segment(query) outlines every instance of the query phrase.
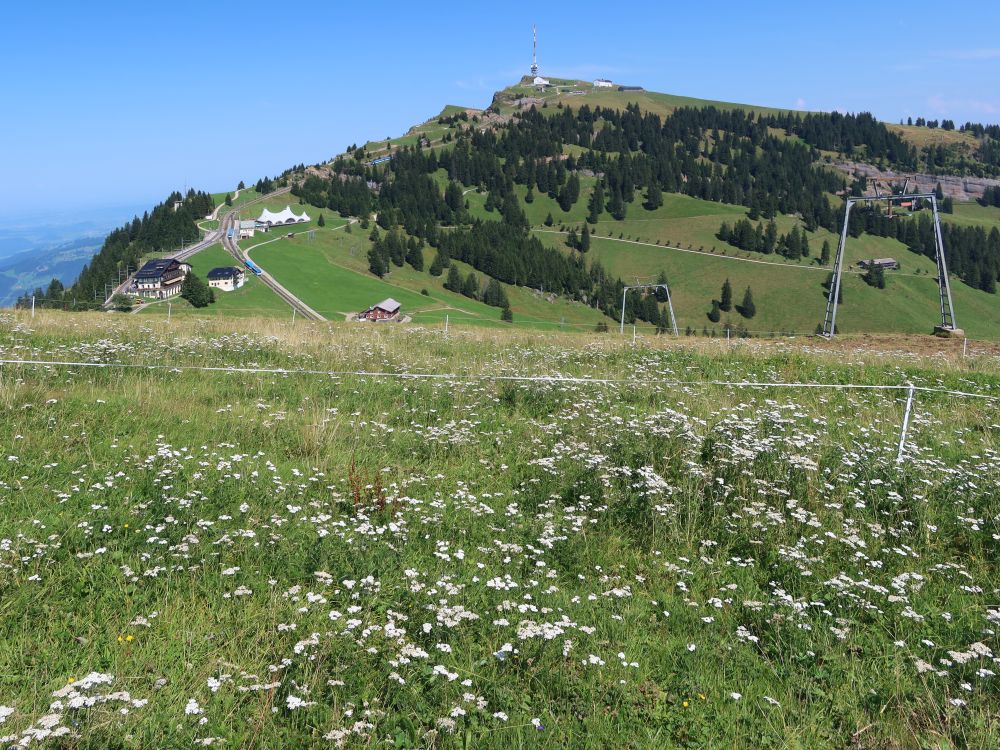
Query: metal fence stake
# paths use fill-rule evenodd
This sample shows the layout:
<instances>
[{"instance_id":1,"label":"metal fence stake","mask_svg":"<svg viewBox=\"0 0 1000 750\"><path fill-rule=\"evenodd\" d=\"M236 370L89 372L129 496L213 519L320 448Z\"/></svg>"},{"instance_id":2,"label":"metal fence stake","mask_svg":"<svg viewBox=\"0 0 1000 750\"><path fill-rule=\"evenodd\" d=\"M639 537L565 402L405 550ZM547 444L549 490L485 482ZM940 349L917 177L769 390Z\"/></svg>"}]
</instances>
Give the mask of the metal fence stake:
<instances>
[{"instance_id":1,"label":"metal fence stake","mask_svg":"<svg viewBox=\"0 0 1000 750\"><path fill-rule=\"evenodd\" d=\"M907 435L913 400L915 389L913 384L909 384L904 414L899 441L896 462L901 463L904 459L905 442Z\"/></svg>"}]
</instances>

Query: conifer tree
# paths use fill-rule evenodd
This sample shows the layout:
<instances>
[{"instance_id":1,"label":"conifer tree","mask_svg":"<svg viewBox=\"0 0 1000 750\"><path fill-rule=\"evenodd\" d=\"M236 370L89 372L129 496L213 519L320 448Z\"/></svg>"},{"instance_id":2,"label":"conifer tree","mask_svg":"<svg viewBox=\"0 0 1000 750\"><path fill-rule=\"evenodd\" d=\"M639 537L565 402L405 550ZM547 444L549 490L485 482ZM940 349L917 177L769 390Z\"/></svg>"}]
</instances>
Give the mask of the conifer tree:
<instances>
[{"instance_id":1,"label":"conifer tree","mask_svg":"<svg viewBox=\"0 0 1000 750\"><path fill-rule=\"evenodd\" d=\"M586 223L583 226L578 245L578 248L583 254L589 251L591 243L591 236L589 228Z\"/></svg>"},{"instance_id":2,"label":"conifer tree","mask_svg":"<svg viewBox=\"0 0 1000 750\"><path fill-rule=\"evenodd\" d=\"M604 192L602 183L598 182L595 187L591 195L588 205L589 212L587 219L588 223L595 224L599 219L600 214L604 212Z\"/></svg>"},{"instance_id":3,"label":"conifer tree","mask_svg":"<svg viewBox=\"0 0 1000 750\"><path fill-rule=\"evenodd\" d=\"M477 276L472 272L470 272L462 285L461 293L465 296L474 299L478 298L479 286Z\"/></svg>"},{"instance_id":4,"label":"conifer tree","mask_svg":"<svg viewBox=\"0 0 1000 750\"><path fill-rule=\"evenodd\" d=\"M407 252L405 260L417 271L422 271L424 267L423 253L421 245L415 238L411 237L407 243Z\"/></svg>"},{"instance_id":5,"label":"conifer tree","mask_svg":"<svg viewBox=\"0 0 1000 750\"><path fill-rule=\"evenodd\" d=\"M445 288L456 293L461 293L463 283L460 272L456 266L452 264L449 268L448 276L445 284Z\"/></svg>"},{"instance_id":6,"label":"conifer tree","mask_svg":"<svg viewBox=\"0 0 1000 750\"><path fill-rule=\"evenodd\" d=\"M828 240L824 240L821 251L820 261L821 265L829 265L831 258L831 249L830 244Z\"/></svg>"},{"instance_id":7,"label":"conifer tree","mask_svg":"<svg viewBox=\"0 0 1000 750\"><path fill-rule=\"evenodd\" d=\"M545 220L544 221L545 226L550 227L554 225L554 220L551 213L552 212L548 213Z\"/></svg>"},{"instance_id":8,"label":"conifer tree","mask_svg":"<svg viewBox=\"0 0 1000 750\"><path fill-rule=\"evenodd\" d=\"M732 310L732 288L729 279L727 278L722 286L720 298L720 305L721 310L728 312Z\"/></svg>"},{"instance_id":9,"label":"conifer tree","mask_svg":"<svg viewBox=\"0 0 1000 750\"><path fill-rule=\"evenodd\" d=\"M661 270L656 280L656 283L664 286L659 286L654 289L654 295L657 301L661 303L667 302L668 298L668 294L666 286L668 282L665 272Z\"/></svg>"},{"instance_id":10,"label":"conifer tree","mask_svg":"<svg viewBox=\"0 0 1000 750\"><path fill-rule=\"evenodd\" d=\"M647 190L646 200L644 206L648 210L654 210L663 205L662 192L659 183L655 178L651 178Z\"/></svg>"},{"instance_id":11,"label":"conifer tree","mask_svg":"<svg viewBox=\"0 0 1000 750\"><path fill-rule=\"evenodd\" d=\"M317 226L320 227L325 227L326 223L324 216L321 212L317 219Z\"/></svg>"},{"instance_id":12,"label":"conifer tree","mask_svg":"<svg viewBox=\"0 0 1000 750\"><path fill-rule=\"evenodd\" d=\"M712 302L712 306L711 310L708 314L709 320L714 323L718 323L721 317L720 307L718 301L713 299Z\"/></svg>"},{"instance_id":13,"label":"conifer tree","mask_svg":"<svg viewBox=\"0 0 1000 750\"><path fill-rule=\"evenodd\" d=\"M387 263L383 254L377 245L373 245L368 251L369 269L371 273L381 278L385 276L388 271Z\"/></svg>"},{"instance_id":14,"label":"conifer tree","mask_svg":"<svg viewBox=\"0 0 1000 750\"><path fill-rule=\"evenodd\" d=\"M749 286L748 286L745 291L742 304L739 310L740 314L749 319L754 317L756 313L756 310L751 290Z\"/></svg>"},{"instance_id":15,"label":"conifer tree","mask_svg":"<svg viewBox=\"0 0 1000 750\"><path fill-rule=\"evenodd\" d=\"M778 238L777 226L773 220L770 220L767 226L764 237L764 251L766 254L770 254L774 252L777 246Z\"/></svg>"}]
</instances>

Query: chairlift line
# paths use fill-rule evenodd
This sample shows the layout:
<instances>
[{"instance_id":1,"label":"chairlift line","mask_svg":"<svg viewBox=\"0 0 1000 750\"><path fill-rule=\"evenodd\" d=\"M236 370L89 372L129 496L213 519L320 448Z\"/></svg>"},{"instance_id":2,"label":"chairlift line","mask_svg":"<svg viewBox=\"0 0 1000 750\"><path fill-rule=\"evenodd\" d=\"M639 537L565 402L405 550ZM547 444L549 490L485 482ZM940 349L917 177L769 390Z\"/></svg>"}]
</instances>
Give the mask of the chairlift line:
<instances>
[{"instance_id":1,"label":"chairlift line","mask_svg":"<svg viewBox=\"0 0 1000 750\"><path fill-rule=\"evenodd\" d=\"M843 269L844 251L848 234L850 212L855 203L870 203L884 201L890 206L897 201L928 200L931 204L934 230L935 256L938 272L939 305L941 322L937 329L947 333L958 331L955 319L953 303L945 256L937 199L935 193L903 193L887 195L881 195L876 183L874 196L845 196L845 210L841 234L833 269L833 277L828 294L826 309L821 336L831 340L836 332L836 316L840 292Z\"/></svg>"}]
</instances>

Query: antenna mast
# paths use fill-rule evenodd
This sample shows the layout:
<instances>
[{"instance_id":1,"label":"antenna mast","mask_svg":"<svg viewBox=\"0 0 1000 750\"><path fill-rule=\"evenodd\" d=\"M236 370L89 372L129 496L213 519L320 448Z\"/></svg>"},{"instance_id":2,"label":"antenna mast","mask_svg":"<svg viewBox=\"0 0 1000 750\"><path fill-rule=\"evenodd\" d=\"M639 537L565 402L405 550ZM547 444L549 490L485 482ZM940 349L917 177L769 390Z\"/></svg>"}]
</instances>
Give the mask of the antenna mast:
<instances>
[{"instance_id":1,"label":"antenna mast","mask_svg":"<svg viewBox=\"0 0 1000 750\"><path fill-rule=\"evenodd\" d=\"M531 73L533 77L536 77L538 73L537 56L537 33L535 25L533 25L533 61L531 67Z\"/></svg>"}]
</instances>

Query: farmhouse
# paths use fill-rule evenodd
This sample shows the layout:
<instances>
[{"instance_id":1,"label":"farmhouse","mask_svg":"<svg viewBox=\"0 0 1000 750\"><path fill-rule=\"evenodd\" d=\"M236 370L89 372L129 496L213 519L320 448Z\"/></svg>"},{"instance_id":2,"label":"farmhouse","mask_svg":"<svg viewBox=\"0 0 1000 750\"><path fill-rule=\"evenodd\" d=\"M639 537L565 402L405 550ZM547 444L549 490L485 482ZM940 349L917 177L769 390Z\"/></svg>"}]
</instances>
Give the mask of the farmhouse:
<instances>
[{"instance_id":1,"label":"farmhouse","mask_svg":"<svg viewBox=\"0 0 1000 750\"><path fill-rule=\"evenodd\" d=\"M245 279L245 274L242 269L235 267L218 267L212 269L207 276L209 286L215 288L225 291L232 291L243 286Z\"/></svg>"},{"instance_id":2,"label":"farmhouse","mask_svg":"<svg viewBox=\"0 0 1000 750\"><path fill-rule=\"evenodd\" d=\"M179 294L184 279L191 268L189 264L177 260L173 258L163 258L149 261L136 273L133 284L136 293L142 298L162 299Z\"/></svg>"},{"instance_id":3,"label":"farmhouse","mask_svg":"<svg viewBox=\"0 0 1000 750\"><path fill-rule=\"evenodd\" d=\"M898 269L899 263L893 258L875 258L877 259L861 260L857 264L862 268L880 268L890 270Z\"/></svg>"},{"instance_id":4,"label":"farmhouse","mask_svg":"<svg viewBox=\"0 0 1000 750\"><path fill-rule=\"evenodd\" d=\"M296 215L291 209L289 205L280 212L272 212L265 208L257 220L257 222L268 227L289 224L301 223L310 221L310 217L304 212L300 215Z\"/></svg>"},{"instance_id":5,"label":"farmhouse","mask_svg":"<svg viewBox=\"0 0 1000 750\"><path fill-rule=\"evenodd\" d=\"M400 303L391 298L387 298L357 315L357 320L378 321L384 321L394 319L398 317L401 307Z\"/></svg>"},{"instance_id":6,"label":"farmhouse","mask_svg":"<svg viewBox=\"0 0 1000 750\"><path fill-rule=\"evenodd\" d=\"M613 87L612 81L608 79L598 79L593 82L593 86L597 88L609 88Z\"/></svg>"}]
</instances>

